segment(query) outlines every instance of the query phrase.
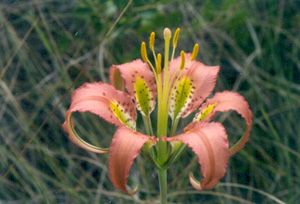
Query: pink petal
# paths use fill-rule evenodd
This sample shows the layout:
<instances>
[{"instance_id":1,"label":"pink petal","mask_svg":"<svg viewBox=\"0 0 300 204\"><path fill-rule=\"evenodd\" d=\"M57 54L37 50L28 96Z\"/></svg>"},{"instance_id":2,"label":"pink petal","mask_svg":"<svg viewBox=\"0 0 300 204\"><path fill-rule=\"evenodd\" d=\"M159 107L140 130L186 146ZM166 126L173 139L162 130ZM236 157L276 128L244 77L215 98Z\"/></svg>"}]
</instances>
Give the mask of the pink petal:
<instances>
[{"instance_id":1,"label":"pink petal","mask_svg":"<svg viewBox=\"0 0 300 204\"><path fill-rule=\"evenodd\" d=\"M124 87L123 78L122 79L121 74L119 70L116 66L112 66L110 69L109 74L109 78L111 86L112 85L118 90L124 91Z\"/></svg>"},{"instance_id":2,"label":"pink petal","mask_svg":"<svg viewBox=\"0 0 300 204\"><path fill-rule=\"evenodd\" d=\"M180 78L174 85L175 88L171 94L171 101L170 106L169 113L173 119L177 117L181 117L185 118L192 112L198 108L205 98L207 98L215 86L216 81L219 70L219 66L207 66L195 60L189 63L187 61L186 63L186 67ZM172 72L179 66L180 62L180 57L173 60ZM186 61L189 60L191 55L187 53L186 57Z\"/></svg>"},{"instance_id":3,"label":"pink petal","mask_svg":"<svg viewBox=\"0 0 300 204\"><path fill-rule=\"evenodd\" d=\"M195 152L198 157L198 161L200 165L201 171L202 176L204 177L200 182L195 179L192 173L190 173L190 181L194 188L198 190L211 189L215 187L221 178L223 178L226 172L227 165L229 157L229 146L225 129L220 123L211 123L200 121L202 122L194 122L188 125L185 129L186 133L174 137L166 138L165 139L170 142L173 141L181 141L186 144Z\"/></svg>"},{"instance_id":4,"label":"pink petal","mask_svg":"<svg viewBox=\"0 0 300 204\"><path fill-rule=\"evenodd\" d=\"M156 91L155 78L153 73L150 69L147 63L145 63L140 60L136 60L131 62L120 65L113 65L110 69L110 83L119 88L123 85L122 79L123 79L126 87L130 95L134 98L138 108L143 115L148 115L152 112L155 107ZM121 78L120 76L121 73Z\"/></svg>"},{"instance_id":5,"label":"pink petal","mask_svg":"<svg viewBox=\"0 0 300 204\"><path fill-rule=\"evenodd\" d=\"M130 194L135 194L138 188L138 186L133 190L129 190L127 187L127 178L129 175L129 171L132 164L134 160L139 154L141 149L146 142L150 142L153 146L155 143L155 137L147 136L137 132L135 132L123 126L124 127L119 127L114 136L112 142L109 152L109 173L111 180L113 184L117 189L121 190Z\"/></svg>"},{"instance_id":6,"label":"pink petal","mask_svg":"<svg viewBox=\"0 0 300 204\"><path fill-rule=\"evenodd\" d=\"M135 107L130 97L126 93L117 90L111 85L99 82L94 83L86 83L74 91L72 95L71 106L67 113L78 111L83 112L88 111L97 115L98 115L109 122L118 126L125 124L130 128L135 129L136 114ZM122 122L122 118L118 118L115 113L114 115L113 109L118 109L122 114L124 120Z\"/></svg>"},{"instance_id":7,"label":"pink petal","mask_svg":"<svg viewBox=\"0 0 300 204\"><path fill-rule=\"evenodd\" d=\"M178 57L174 59L173 58L172 65L171 64L171 62L169 62L169 66L171 66L171 76L175 73L176 70L180 67L181 63L181 56ZM190 53L185 53L185 67L187 66L190 60L192 54ZM178 76L179 72L176 72L176 76ZM164 73L164 70L163 71Z\"/></svg>"},{"instance_id":8,"label":"pink petal","mask_svg":"<svg viewBox=\"0 0 300 204\"><path fill-rule=\"evenodd\" d=\"M252 124L252 112L250 111L248 103L245 101L244 97L239 94L235 92L227 91L225 91L221 93L216 93L214 97L210 99L208 99L206 103L202 105L200 109L199 108L199 113L195 116L194 120L200 121L200 117L201 118L206 121L213 119L217 111L224 112L231 110L237 111L245 120L247 125L247 128L244 134L238 142L230 148L230 155L232 155L236 153L245 146L245 143L249 140L250 132Z\"/></svg>"},{"instance_id":9,"label":"pink petal","mask_svg":"<svg viewBox=\"0 0 300 204\"><path fill-rule=\"evenodd\" d=\"M137 117L134 105L130 97L126 93L116 90L113 86L99 82L97 83L86 83L74 91L73 95L72 93L71 105L65 116L66 120L63 125L64 130L69 133L70 140L80 147L93 152L100 153L107 152L109 149L104 149L98 148L82 140L77 134L74 129L72 120L71 119L71 113L77 111L84 112L88 111L97 115L109 122L119 126L127 125L130 128L135 130L135 122Z\"/></svg>"}]
</instances>

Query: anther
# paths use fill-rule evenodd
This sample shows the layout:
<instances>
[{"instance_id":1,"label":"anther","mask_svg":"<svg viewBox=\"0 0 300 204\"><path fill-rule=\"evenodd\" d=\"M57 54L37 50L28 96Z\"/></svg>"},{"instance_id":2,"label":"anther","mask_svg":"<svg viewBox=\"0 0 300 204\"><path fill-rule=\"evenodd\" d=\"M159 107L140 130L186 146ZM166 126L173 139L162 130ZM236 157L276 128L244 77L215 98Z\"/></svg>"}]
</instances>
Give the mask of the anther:
<instances>
[{"instance_id":1,"label":"anther","mask_svg":"<svg viewBox=\"0 0 300 204\"><path fill-rule=\"evenodd\" d=\"M195 60L195 59L197 56L199 48L199 45L197 44L195 44L192 54L190 61L191 59L191 61Z\"/></svg>"},{"instance_id":2,"label":"anther","mask_svg":"<svg viewBox=\"0 0 300 204\"><path fill-rule=\"evenodd\" d=\"M145 42L142 42L141 47L141 52L142 58L144 62L148 62L148 59L146 50L146 46Z\"/></svg>"},{"instance_id":3,"label":"anther","mask_svg":"<svg viewBox=\"0 0 300 204\"><path fill-rule=\"evenodd\" d=\"M157 74L160 74L161 72L161 54L158 54L157 57Z\"/></svg>"},{"instance_id":4,"label":"anther","mask_svg":"<svg viewBox=\"0 0 300 204\"><path fill-rule=\"evenodd\" d=\"M180 28L176 28L178 29L176 30L173 38L173 47L177 47L178 38L180 30Z\"/></svg>"},{"instance_id":5,"label":"anther","mask_svg":"<svg viewBox=\"0 0 300 204\"><path fill-rule=\"evenodd\" d=\"M184 68L185 64L185 55L184 51L181 51L181 60L180 69L182 70Z\"/></svg>"},{"instance_id":6,"label":"anther","mask_svg":"<svg viewBox=\"0 0 300 204\"><path fill-rule=\"evenodd\" d=\"M154 48L155 34L153 31L150 36L149 45L150 50L153 51Z\"/></svg>"}]
</instances>

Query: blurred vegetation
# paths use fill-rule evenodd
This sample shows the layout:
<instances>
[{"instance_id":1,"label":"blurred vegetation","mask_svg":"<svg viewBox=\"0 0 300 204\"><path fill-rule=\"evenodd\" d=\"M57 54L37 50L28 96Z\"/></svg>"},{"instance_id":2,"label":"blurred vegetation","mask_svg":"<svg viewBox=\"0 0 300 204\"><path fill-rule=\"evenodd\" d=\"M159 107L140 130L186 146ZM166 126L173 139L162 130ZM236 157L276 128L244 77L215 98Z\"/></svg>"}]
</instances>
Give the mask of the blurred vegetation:
<instances>
[{"instance_id":1,"label":"blurred vegetation","mask_svg":"<svg viewBox=\"0 0 300 204\"><path fill-rule=\"evenodd\" d=\"M162 31L168 26L173 32L177 27L181 28L177 54L182 49L189 53L195 43L199 43L199 54L197 59L209 65L222 65L215 91L230 90L238 91L249 102L253 115L254 122L250 140L244 149L230 159L227 174L216 188L210 191L195 191L189 183L188 174L191 170L199 177L199 166L193 153L189 151L169 169L169 203L296 203L300 198L300 125L300 79L300 3L295 0L262 1L258 0L193 0L187 1L173 0L134 0L129 8L100 48L80 78L75 84L75 88L86 82L97 81L108 82L108 69L113 64L120 64L140 58L140 43L148 40L151 31L155 31L157 38L155 46L157 51L163 51ZM60 126L64 120L64 115L70 103L71 90L53 112L53 109L78 75L128 2L124 0L26 0L20 1L2 0L0 4L0 168L1 175L0 188L0 203L155 203L158 195L157 175L143 157L138 157L131 170L130 184L140 183L140 189L136 196L130 196L115 189L109 180L107 166L108 155L101 155L85 152L70 142ZM115 128L93 115L88 113L75 115L78 132L94 144L109 145ZM245 127L244 122L236 113L230 113L217 118L225 124L230 139L238 138L243 132ZM38 128L50 114L49 118L37 135ZM182 128L188 121L184 120L181 124Z\"/></svg>"}]
</instances>

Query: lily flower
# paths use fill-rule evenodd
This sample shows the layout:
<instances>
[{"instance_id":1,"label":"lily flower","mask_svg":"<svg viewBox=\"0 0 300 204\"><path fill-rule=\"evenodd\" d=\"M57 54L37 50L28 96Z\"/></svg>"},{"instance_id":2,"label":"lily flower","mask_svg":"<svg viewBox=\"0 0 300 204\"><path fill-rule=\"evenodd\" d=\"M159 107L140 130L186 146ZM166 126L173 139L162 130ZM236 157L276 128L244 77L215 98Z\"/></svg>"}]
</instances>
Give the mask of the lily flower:
<instances>
[{"instance_id":1,"label":"lily flower","mask_svg":"<svg viewBox=\"0 0 300 204\"><path fill-rule=\"evenodd\" d=\"M217 93L211 98L206 100L215 86L220 66L207 66L195 60L198 52L198 45L196 44L192 53L181 52L180 57L174 58L180 29L177 29L171 42L171 32L167 27L164 32L165 48L163 67L161 54L156 54L154 48L155 33L151 33L149 47L153 54L155 62L154 66L148 59L145 43L142 43L141 52L143 61L139 59L120 65L112 65L110 69L110 85L100 82L86 83L73 92L71 100L71 105L66 114L63 128L69 135L70 140L80 147L88 151L101 154L109 153L109 173L111 181L116 188L130 194L137 193L138 187L131 189L126 186L130 168L135 159L141 152L146 155L149 160L158 171L166 170L174 161L178 160L186 148L190 148L197 155L203 179L199 181L190 172L190 182L194 188L200 190L213 188L225 174L229 157L236 153L244 147L249 138L252 122L252 115L248 104L242 96L236 92L228 91ZM74 123L71 118L72 113L77 111L82 112L87 111L97 115L118 127L112 139L110 148L97 147L84 141L76 132L74 128ZM247 126L244 135L233 145L229 146L226 130L220 122L210 122L214 117L216 112L225 112L234 110L244 118ZM185 127L182 134L176 135L178 122L194 112L198 111L191 123ZM140 112L144 121L145 130L136 128L137 110ZM156 130L153 129L150 114L157 108ZM168 127L168 120L169 116L172 122L170 131ZM169 54L170 44L174 49Z\"/></svg>"}]
</instances>

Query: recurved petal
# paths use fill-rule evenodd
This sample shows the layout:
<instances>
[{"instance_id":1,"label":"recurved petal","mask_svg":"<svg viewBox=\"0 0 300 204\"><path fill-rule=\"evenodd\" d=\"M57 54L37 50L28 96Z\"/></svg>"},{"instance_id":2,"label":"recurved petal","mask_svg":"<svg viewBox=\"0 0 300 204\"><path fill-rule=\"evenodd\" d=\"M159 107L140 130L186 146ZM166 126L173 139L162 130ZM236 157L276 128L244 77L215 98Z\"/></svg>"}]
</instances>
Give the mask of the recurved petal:
<instances>
[{"instance_id":1,"label":"recurved petal","mask_svg":"<svg viewBox=\"0 0 300 204\"><path fill-rule=\"evenodd\" d=\"M196 110L200 105L209 95L215 86L217 77L219 70L219 66L207 66L199 62L194 60L186 64L186 68L182 74L174 85L174 88L171 94L171 99L169 113L172 118L181 117L185 118L192 112ZM174 64L171 69L174 70L174 68L178 63L178 58L174 60ZM190 54L186 56L190 59Z\"/></svg>"},{"instance_id":2,"label":"recurved petal","mask_svg":"<svg viewBox=\"0 0 300 204\"><path fill-rule=\"evenodd\" d=\"M129 93L135 100L137 107L143 115L148 115L152 112L155 107L156 91L155 77L153 73L150 69L147 63L145 63L140 60L136 60L129 63L118 65L113 65L110 69L110 83L117 87L121 89L123 83L124 81L125 86Z\"/></svg>"},{"instance_id":3,"label":"recurved petal","mask_svg":"<svg viewBox=\"0 0 300 204\"><path fill-rule=\"evenodd\" d=\"M101 117L107 121L116 125L121 126L125 125L130 128L135 130L136 113L135 108L130 96L123 92L116 90L113 86L98 82L100 83L86 83L74 91L72 95L71 101L71 105L65 116L65 121L63 125L64 130L69 133L70 140L80 147L93 152L99 153L103 153L109 150L96 147L88 143L81 139L74 129L74 125L71 119L71 114L76 111L83 112L88 111L97 115Z\"/></svg>"},{"instance_id":4,"label":"recurved petal","mask_svg":"<svg viewBox=\"0 0 300 204\"><path fill-rule=\"evenodd\" d=\"M216 93L214 97L210 99L207 100L206 103L201 106L199 110L199 113L195 116L194 121L198 121L202 120L207 121L213 119L217 111L224 112L226 112L232 110L236 111L239 114L245 119L247 127L245 132L244 134L237 143L233 145L230 149L230 155L234 154L244 147L246 142L249 140L250 132L252 124L252 113L249 108L249 106L247 102L244 98L244 97L239 94L235 92L229 91L225 91L220 93Z\"/></svg>"},{"instance_id":5,"label":"recurved petal","mask_svg":"<svg viewBox=\"0 0 300 204\"><path fill-rule=\"evenodd\" d=\"M74 128L74 124L70 117L71 117L71 114L70 114L66 117L68 117L62 126L65 132L69 133L69 138L73 143L82 148L88 151L96 153L108 153L109 148L103 148L95 146L83 140L76 132Z\"/></svg>"},{"instance_id":6,"label":"recurved petal","mask_svg":"<svg viewBox=\"0 0 300 204\"><path fill-rule=\"evenodd\" d=\"M97 115L101 117L109 122L118 126L125 124L127 126L132 129L136 128L135 122L137 117L134 104L129 96L124 92L116 90L113 86L104 83L98 82L93 83L86 83L74 91L72 95L71 102L71 106L67 112L66 117L73 112L77 111L84 112L88 111Z\"/></svg>"},{"instance_id":7,"label":"recurved petal","mask_svg":"<svg viewBox=\"0 0 300 204\"><path fill-rule=\"evenodd\" d=\"M200 165L201 171L202 176L204 177L200 182L194 178L193 173L190 173L190 181L194 188L200 190L207 189L211 189L215 187L221 178L223 178L226 172L227 165L229 157L229 146L226 133L224 127L219 123L211 123L200 121L202 122L194 122L189 125L185 128L186 133L173 137L167 138L166 141L181 141L186 144L195 152L198 157L198 161Z\"/></svg>"},{"instance_id":8,"label":"recurved petal","mask_svg":"<svg viewBox=\"0 0 300 204\"><path fill-rule=\"evenodd\" d=\"M110 178L113 184L117 189L121 190L130 194L135 194L138 188L138 186L132 190L128 189L127 184L127 179L129 175L129 171L132 164L134 160L139 154L141 149L146 142L150 142L153 146L155 143L155 137L147 136L137 132L135 132L123 126L124 127L119 127L114 136L112 142L109 152L109 172Z\"/></svg>"}]
</instances>

